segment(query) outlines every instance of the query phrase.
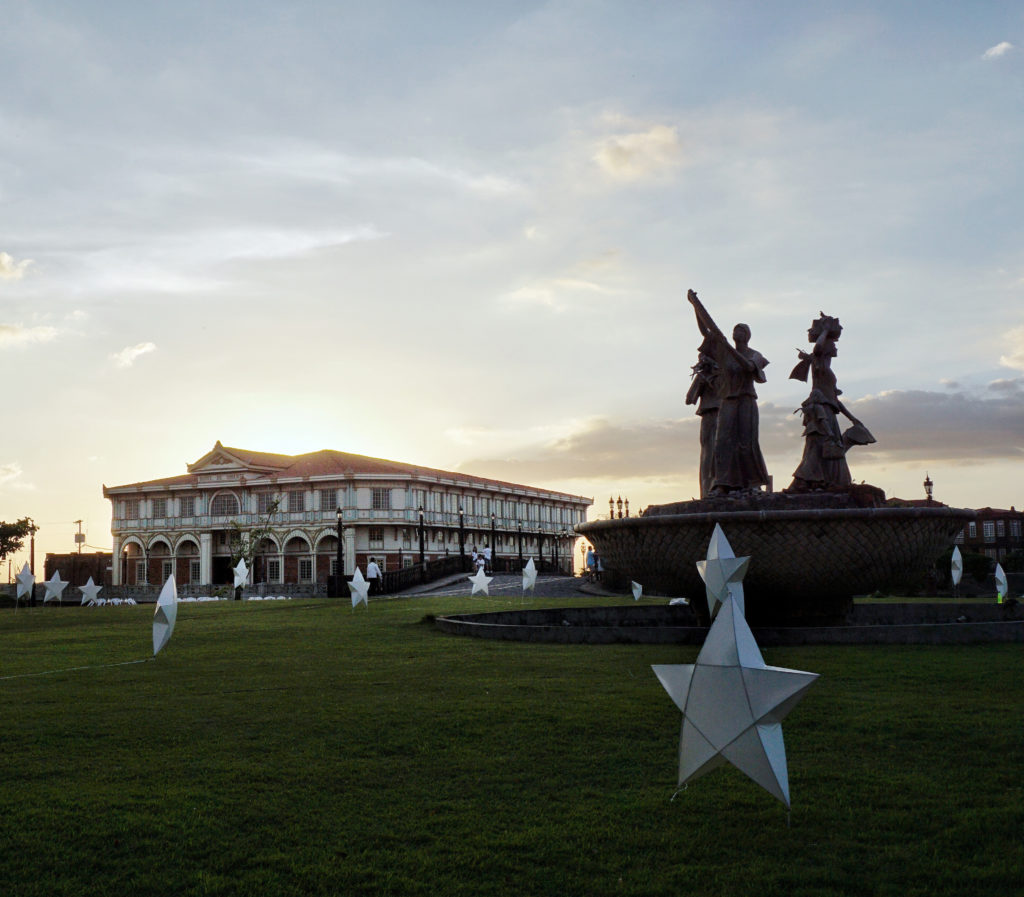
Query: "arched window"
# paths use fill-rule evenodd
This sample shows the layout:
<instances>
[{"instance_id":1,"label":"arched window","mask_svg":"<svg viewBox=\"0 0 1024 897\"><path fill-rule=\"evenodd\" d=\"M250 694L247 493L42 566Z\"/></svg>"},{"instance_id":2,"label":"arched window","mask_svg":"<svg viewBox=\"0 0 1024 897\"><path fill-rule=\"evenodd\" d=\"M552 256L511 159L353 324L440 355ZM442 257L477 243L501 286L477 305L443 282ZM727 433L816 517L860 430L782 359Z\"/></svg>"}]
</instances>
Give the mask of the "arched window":
<instances>
[{"instance_id":1,"label":"arched window","mask_svg":"<svg viewBox=\"0 0 1024 897\"><path fill-rule=\"evenodd\" d=\"M239 514L239 507L237 498L232 493L219 493L213 500L211 504L211 516L227 516Z\"/></svg>"}]
</instances>

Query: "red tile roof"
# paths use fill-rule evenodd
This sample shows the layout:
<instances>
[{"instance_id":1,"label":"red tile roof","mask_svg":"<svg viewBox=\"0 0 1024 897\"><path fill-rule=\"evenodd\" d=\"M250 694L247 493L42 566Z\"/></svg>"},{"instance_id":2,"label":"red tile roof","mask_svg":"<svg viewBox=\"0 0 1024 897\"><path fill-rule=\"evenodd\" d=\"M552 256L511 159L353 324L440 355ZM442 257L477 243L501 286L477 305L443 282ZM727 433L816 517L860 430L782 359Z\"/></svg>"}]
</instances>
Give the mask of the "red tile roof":
<instances>
[{"instance_id":1,"label":"red tile roof","mask_svg":"<svg viewBox=\"0 0 1024 897\"><path fill-rule=\"evenodd\" d=\"M200 473L206 469L200 466L210 455L223 454L236 459L246 467L257 468L252 472L261 478L266 477L290 479L354 476L365 475L411 477L419 479L442 479L477 485L488 488L500 487L559 495L573 499L592 500L583 497L542 488L489 479L468 474L437 469L331 450L323 450L293 456L273 453L259 452L224 446L218 441L213 450L189 466L189 474L104 488L104 492L147 487L165 487L198 485Z\"/></svg>"}]
</instances>

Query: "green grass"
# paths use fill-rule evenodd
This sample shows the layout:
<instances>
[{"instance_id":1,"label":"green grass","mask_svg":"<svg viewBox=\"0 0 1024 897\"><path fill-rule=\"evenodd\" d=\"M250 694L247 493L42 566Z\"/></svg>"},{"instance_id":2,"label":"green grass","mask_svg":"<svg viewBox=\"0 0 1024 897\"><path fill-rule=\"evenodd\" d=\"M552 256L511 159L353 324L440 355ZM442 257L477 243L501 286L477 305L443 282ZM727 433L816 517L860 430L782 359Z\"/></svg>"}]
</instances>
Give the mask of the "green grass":
<instances>
[{"instance_id":1,"label":"green grass","mask_svg":"<svg viewBox=\"0 0 1024 897\"><path fill-rule=\"evenodd\" d=\"M0 613L0 677L82 666L95 668L0 681L0 895L278 894L649 895L953 895L1018 893L1024 877L1024 808L1021 761L1024 751L1024 651L1020 646L787 648L764 651L768 663L818 672L823 676L784 724L793 808L790 827L784 807L730 766L696 781L674 799L680 715L649 669L652 663L693 662L697 649L666 646L562 646L490 642L447 636L420 622L425 614L509 606L501 600L422 599L372 602L369 610L324 602L181 604L174 638L157 659L134 665L98 667L148 656L152 608L38 609Z\"/></svg>"}]
</instances>

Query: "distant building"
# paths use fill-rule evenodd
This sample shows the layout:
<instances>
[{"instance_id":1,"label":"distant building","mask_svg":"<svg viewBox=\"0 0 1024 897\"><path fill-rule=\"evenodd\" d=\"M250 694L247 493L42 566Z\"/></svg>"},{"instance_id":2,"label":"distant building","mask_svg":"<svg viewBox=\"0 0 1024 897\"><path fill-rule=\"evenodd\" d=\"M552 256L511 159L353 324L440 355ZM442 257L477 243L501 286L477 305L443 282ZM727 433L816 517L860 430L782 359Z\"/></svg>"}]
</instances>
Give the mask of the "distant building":
<instances>
[{"instance_id":1,"label":"distant building","mask_svg":"<svg viewBox=\"0 0 1024 897\"><path fill-rule=\"evenodd\" d=\"M1024 512L1018 511L1012 506L1007 510L987 507L976 510L977 519L968 523L956 538L956 543L973 552L984 554L1000 564L1009 553L1024 551Z\"/></svg>"},{"instance_id":2,"label":"distant building","mask_svg":"<svg viewBox=\"0 0 1024 897\"><path fill-rule=\"evenodd\" d=\"M69 588L85 585L91 576L95 585L107 585L111 583L112 573L112 557L111 552L73 553L47 553L44 562L45 579L50 580L55 572L59 572L62 580L69 582ZM71 594L65 590L64 599L68 598ZM76 593L75 598L81 597Z\"/></svg>"},{"instance_id":3,"label":"distant building","mask_svg":"<svg viewBox=\"0 0 1024 897\"><path fill-rule=\"evenodd\" d=\"M292 456L225 447L219 441L210 452L191 465L183 475L102 489L112 503L113 566L111 584L163 583L173 572L179 584L219 585L232 582L230 538L233 522L246 531L268 522L272 533L261 542L254 562L254 583L324 583L336 568L338 509L343 514L343 564L348 574L374 556L383 570L419 561L419 527L422 508L425 561L458 552L460 507L468 553L474 545L482 550L494 534L496 556L517 555L521 531L524 555L555 555L568 562L575 539L572 526L584 520L591 498L330 450Z\"/></svg>"}]
</instances>

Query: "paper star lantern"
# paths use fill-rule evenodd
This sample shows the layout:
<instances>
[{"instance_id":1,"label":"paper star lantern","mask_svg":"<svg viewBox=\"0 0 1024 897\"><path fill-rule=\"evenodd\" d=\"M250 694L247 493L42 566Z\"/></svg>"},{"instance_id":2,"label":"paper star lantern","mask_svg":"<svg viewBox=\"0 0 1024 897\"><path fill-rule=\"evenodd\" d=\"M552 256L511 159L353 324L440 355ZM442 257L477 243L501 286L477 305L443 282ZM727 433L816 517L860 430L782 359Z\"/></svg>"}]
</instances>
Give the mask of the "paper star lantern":
<instances>
[{"instance_id":1,"label":"paper star lantern","mask_svg":"<svg viewBox=\"0 0 1024 897\"><path fill-rule=\"evenodd\" d=\"M1003 599L1008 595L1008 581L1005 573L1001 565L997 563L995 571L995 581L997 593L997 603L1002 603Z\"/></svg>"},{"instance_id":2,"label":"paper star lantern","mask_svg":"<svg viewBox=\"0 0 1024 897\"><path fill-rule=\"evenodd\" d=\"M365 579L357 565L352 579L349 584L353 610L361 601L368 609L368 597L369 583Z\"/></svg>"},{"instance_id":3,"label":"paper star lantern","mask_svg":"<svg viewBox=\"0 0 1024 897\"><path fill-rule=\"evenodd\" d=\"M744 597L742 580L749 566L750 557L736 557L720 525L716 523L708 548L707 559L696 563L698 570L705 583L709 612L713 620L720 605L730 596L736 599L741 614L745 614Z\"/></svg>"},{"instance_id":4,"label":"paper star lantern","mask_svg":"<svg viewBox=\"0 0 1024 897\"><path fill-rule=\"evenodd\" d=\"M656 665L651 668L683 714L679 751L679 786L686 784L728 761L789 807L788 775L781 723L817 678L817 674L766 665L749 627L734 598L725 600L694 665Z\"/></svg>"},{"instance_id":5,"label":"paper star lantern","mask_svg":"<svg viewBox=\"0 0 1024 897\"><path fill-rule=\"evenodd\" d=\"M643 593L642 585L634 581L631 581L631 589L634 599L634 600L638 601Z\"/></svg>"},{"instance_id":6,"label":"paper star lantern","mask_svg":"<svg viewBox=\"0 0 1024 897\"><path fill-rule=\"evenodd\" d=\"M244 587L247 581L248 575L248 570L243 557L233 570L234 580L234 587L237 588L241 586Z\"/></svg>"},{"instance_id":7,"label":"paper star lantern","mask_svg":"<svg viewBox=\"0 0 1024 897\"><path fill-rule=\"evenodd\" d=\"M26 595L31 599L33 595L35 580L34 576L27 562L26 562L16 578L17 583L16 596L19 599Z\"/></svg>"},{"instance_id":8,"label":"paper star lantern","mask_svg":"<svg viewBox=\"0 0 1024 897\"><path fill-rule=\"evenodd\" d=\"M90 576L85 586L79 587L82 597L81 604L83 605L96 603L98 594L103 587L95 585L91 576Z\"/></svg>"},{"instance_id":9,"label":"paper star lantern","mask_svg":"<svg viewBox=\"0 0 1024 897\"><path fill-rule=\"evenodd\" d=\"M477 572L474 576L466 577L474 584L470 596L475 595L478 591L482 591L485 595L489 595L489 584L494 577L487 577L484 572L484 568L482 566L478 568Z\"/></svg>"},{"instance_id":10,"label":"paper star lantern","mask_svg":"<svg viewBox=\"0 0 1024 897\"><path fill-rule=\"evenodd\" d=\"M523 569L522 574L522 586L523 592L529 589L535 590L537 575L537 571L536 566L532 557L530 557Z\"/></svg>"},{"instance_id":11,"label":"paper star lantern","mask_svg":"<svg viewBox=\"0 0 1024 897\"><path fill-rule=\"evenodd\" d=\"M957 586L961 580L963 569L963 565L962 556L957 546L954 546L951 559L951 574L953 586Z\"/></svg>"},{"instance_id":12,"label":"paper star lantern","mask_svg":"<svg viewBox=\"0 0 1024 897\"><path fill-rule=\"evenodd\" d=\"M60 580L59 571L55 571L50 580L44 582L45 591L44 604L50 600L55 598L62 603L62 592L67 587L68 582Z\"/></svg>"},{"instance_id":13,"label":"paper star lantern","mask_svg":"<svg viewBox=\"0 0 1024 897\"><path fill-rule=\"evenodd\" d=\"M176 618L177 606L177 598L175 578L172 574L165 583L159 595L155 612L153 627L153 639L154 657L167 644L172 635Z\"/></svg>"}]
</instances>

